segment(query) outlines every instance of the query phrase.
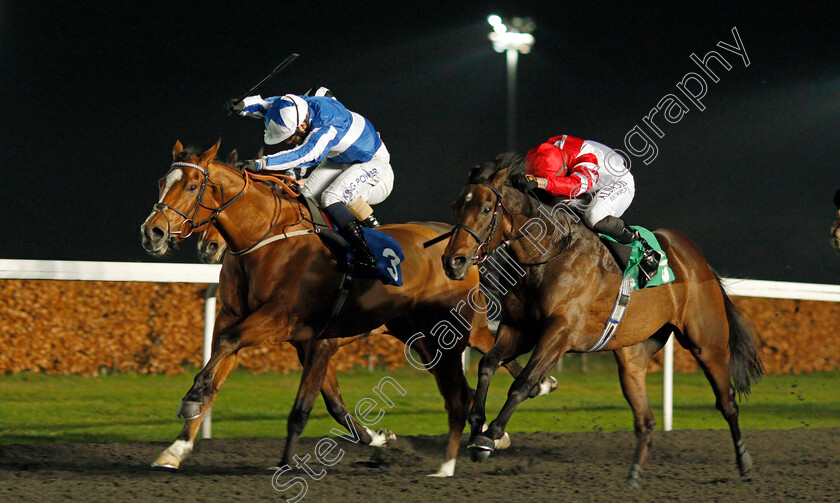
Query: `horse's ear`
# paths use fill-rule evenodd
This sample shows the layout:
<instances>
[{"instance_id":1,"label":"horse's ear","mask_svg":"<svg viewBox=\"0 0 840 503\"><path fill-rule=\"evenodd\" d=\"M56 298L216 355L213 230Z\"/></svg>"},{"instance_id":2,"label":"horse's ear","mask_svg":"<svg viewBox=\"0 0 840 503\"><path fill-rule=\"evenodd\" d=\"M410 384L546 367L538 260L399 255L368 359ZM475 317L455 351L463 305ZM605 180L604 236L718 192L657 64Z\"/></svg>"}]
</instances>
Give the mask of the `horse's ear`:
<instances>
[{"instance_id":1,"label":"horse's ear","mask_svg":"<svg viewBox=\"0 0 840 503\"><path fill-rule=\"evenodd\" d=\"M227 163L230 164L235 164L238 160L238 153L236 149L233 149L228 155L226 159Z\"/></svg>"},{"instance_id":2,"label":"horse's ear","mask_svg":"<svg viewBox=\"0 0 840 503\"><path fill-rule=\"evenodd\" d=\"M478 173L481 168L481 166L477 164L472 168L470 169L469 178L471 179L475 177Z\"/></svg>"},{"instance_id":3,"label":"horse's ear","mask_svg":"<svg viewBox=\"0 0 840 503\"><path fill-rule=\"evenodd\" d=\"M208 164L217 157L218 152L221 142L220 138L215 144L202 154L201 159L201 164L206 165Z\"/></svg>"},{"instance_id":4,"label":"horse's ear","mask_svg":"<svg viewBox=\"0 0 840 503\"><path fill-rule=\"evenodd\" d=\"M176 159L179 153L180 154L183 150L183 146L179 140L176 140L176 142L172 149L173 159Z\"/></svg>"},{"instance_id":5,"label":"horse's ear","mask_svg":"<svg viewBox=\"0 0 840 503\"><path fill-rule=\"evenodd\" d=\"M506 167L498 170L491 178L491 180L494 184L499 183L503 183L507 179L510 172L510 167Z\"/></svg>"},{"instance_id":6,"label":"horse's ear","mask_svg":"<svg viewBox=\"0 0 840 503\"><path fill-rule=\"evenodd\" d=\"M264 147L260 147L260 148L257 153L255 158L262 158L264 154Z\"/></svg>"}]
</instances>

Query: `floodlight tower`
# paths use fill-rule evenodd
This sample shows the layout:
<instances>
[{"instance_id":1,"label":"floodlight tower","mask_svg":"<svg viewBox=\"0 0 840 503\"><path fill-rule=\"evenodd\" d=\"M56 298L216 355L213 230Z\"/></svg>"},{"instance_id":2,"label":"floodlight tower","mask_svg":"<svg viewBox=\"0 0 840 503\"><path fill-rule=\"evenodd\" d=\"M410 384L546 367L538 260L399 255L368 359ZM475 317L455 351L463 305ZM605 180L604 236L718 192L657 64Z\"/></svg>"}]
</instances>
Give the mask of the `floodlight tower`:
<instances>
[{"instance_id":1,"label":"floodlight tower","mask_svg":"<svg viewBox=\"0 0 840 503\"><path fill-rule=\"evenodd\" d=\"M534 22L529 18L514 17L508 25L500 16L493 14L486 19L494 30L488 35L495 51L500 53L505 52L507 63L507 151L514 151L516 133L515 126L516 104L516 78L519 53L525 54L529 53L535 40L531 33L535 28Z\"/></svg>"}]
</instances>

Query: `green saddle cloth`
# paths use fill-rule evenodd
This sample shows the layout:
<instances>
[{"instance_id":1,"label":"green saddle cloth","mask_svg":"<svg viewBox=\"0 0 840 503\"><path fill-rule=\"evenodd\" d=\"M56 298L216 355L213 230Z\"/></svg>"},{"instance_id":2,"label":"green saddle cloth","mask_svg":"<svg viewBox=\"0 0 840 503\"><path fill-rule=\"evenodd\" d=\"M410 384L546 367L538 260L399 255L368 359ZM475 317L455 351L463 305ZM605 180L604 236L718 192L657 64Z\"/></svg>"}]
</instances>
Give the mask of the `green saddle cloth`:
<instances>
[{"instance_id":1,"label":"green saddle cloth","mask_svg":"<svg viewBox=\"0 0 840 503\"><path fill-rule=\"evenodd\" d=\"M638 231L642 239L652 248L661 254L661 258L657 272L652 279L647 282L644 288L647 288L669 283L675 279L674 274L668 265L668 260L666 255L655 236L652 232L640 226L630 226L634 229ZM644 245L639 241L635 241L628 245L631 249L631 254L623 275L625 277L630 276L635 280L633 289L640 290L639 283L640 285L639 277L641 273L639 265L644 253ZM612 241L617 241L609 236L601 234L600 238Z\"/></svg>"}]
</instances>

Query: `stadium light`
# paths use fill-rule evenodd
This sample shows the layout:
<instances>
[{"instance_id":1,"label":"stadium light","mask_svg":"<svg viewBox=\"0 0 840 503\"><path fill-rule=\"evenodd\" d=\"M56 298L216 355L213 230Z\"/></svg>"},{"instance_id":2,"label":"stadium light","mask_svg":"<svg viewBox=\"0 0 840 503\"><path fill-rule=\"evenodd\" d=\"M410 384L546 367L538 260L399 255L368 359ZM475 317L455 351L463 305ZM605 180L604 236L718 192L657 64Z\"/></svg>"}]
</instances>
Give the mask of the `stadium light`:
<instances>
[{"instance_id":1,"label":"stadium light","mask_svg":"<svg viewBox=\"0 0 840 503\"><path fill-rule=\"evenodd\" d=\"M519 53L526 54L530 52L535 40L531 33L535 28L534 22L529 18L513 17L509 26L499 15L492 14L486 18L493 30L488 36L496 52L506 53L507 67L507 89L508 93L507 128L507 151L515 151L516 79Z\"/></svg>"}]
</instances>

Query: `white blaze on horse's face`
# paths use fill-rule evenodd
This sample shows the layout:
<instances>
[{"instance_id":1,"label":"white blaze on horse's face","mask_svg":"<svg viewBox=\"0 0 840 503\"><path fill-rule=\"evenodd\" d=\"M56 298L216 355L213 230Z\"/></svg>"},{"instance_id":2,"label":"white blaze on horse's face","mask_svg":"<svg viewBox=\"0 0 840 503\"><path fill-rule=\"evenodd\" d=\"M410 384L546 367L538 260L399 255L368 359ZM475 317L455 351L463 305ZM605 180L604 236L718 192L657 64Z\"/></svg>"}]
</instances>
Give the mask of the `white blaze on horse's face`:
<instances>
[{"instance_id":1,"label":"white blaze on horse's face","mask_svg":"<svg viewBox=\"0 0 840 503\"><path fill-rule=\"evenodd\" d=\"M159 202L163 202L166 195L175 183L183 177L184 173L182 169L172 170L166 177L165 181L165 185L162 191Z\"/></svg>"},{"instance_id":2,"label":"white blaze on horse's face","mask_svg":"<svg viewBox=\"0 0 840 503\"><path fill-rule=\"evenodd\" d=\"M165 197L168 192L174 185L178 181L185 175L182 169L176 169L178 170L173 170L169 173L167 175L164 181L163 186L160 197L158 202L162 203ZM142 228L145 228L146 225L150 220L157 212L157 210L153 210L147 218L144 223Z\"/></svg>"},{"instance_id":3,"label":"white blaze on horse's face","mask_svg":"<svg viewBox=\"0 0 840 503\"><path fill-rule=\"evenodd\" d=\"M465 202L468 202L472 200L473 199L473 195L472 192L468 192L465 196Z\"/></svg>"}]
</instances>

